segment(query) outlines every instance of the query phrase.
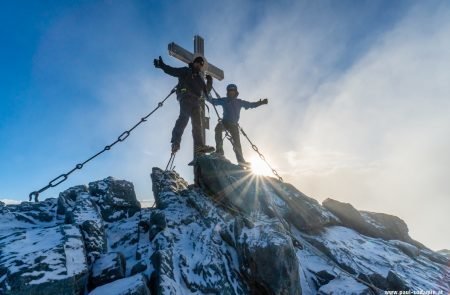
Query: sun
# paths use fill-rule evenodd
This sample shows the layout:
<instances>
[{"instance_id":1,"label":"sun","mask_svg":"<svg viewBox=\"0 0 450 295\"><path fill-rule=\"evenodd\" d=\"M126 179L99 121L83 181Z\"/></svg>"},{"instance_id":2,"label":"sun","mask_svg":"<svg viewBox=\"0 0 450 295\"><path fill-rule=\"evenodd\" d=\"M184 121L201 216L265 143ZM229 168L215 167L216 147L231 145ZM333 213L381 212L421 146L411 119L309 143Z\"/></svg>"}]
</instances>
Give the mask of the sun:
<instances>
[{"instance_id":1,"label":"sun","mask_svg":"<svg viewBox=\"0 0 450 295\"><path fill-rule=\"evenodd\" d=\"M272 173L271 169L268 166L263 160L258 157L255 156L250 159L251 165L251 169L254 174L259 175L266 176L270 176Z\"/></svg>"}]
</instances>

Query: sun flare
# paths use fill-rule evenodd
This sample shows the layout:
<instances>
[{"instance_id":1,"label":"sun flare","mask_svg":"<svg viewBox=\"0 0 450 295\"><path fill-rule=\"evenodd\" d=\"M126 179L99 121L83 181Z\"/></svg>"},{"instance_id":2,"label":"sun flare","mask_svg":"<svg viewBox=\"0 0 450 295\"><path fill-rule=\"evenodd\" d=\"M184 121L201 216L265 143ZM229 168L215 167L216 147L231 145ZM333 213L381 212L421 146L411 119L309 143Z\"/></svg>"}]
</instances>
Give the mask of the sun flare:
<instances>
[{"instance_id":1,"label":"sun flare","mask_svg":"<svg viewBox=\"0 0 450 295\"><path fill-rule=\"evenodd\" d=\"M263 160L258 157L255 156L250 159L252 172L257 175L268 176L272 174L272 172L271 170Z\"/></svg>"}]
</instances>

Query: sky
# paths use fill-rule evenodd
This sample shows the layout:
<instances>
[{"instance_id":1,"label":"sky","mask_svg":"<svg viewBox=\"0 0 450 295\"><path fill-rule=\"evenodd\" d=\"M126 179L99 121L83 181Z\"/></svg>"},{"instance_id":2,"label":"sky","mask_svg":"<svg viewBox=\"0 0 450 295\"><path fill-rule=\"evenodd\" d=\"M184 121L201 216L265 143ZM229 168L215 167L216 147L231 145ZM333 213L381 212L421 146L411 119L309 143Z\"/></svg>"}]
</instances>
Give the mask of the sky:
<instances>
[{"instance_id":1,"label":"sky","mask_svg":"<svg viewBox=\"0 0 450 295\"><path fill-rule=\"evenodd\" d=\"M151 111L176 83L175 79L152 67L153 58L161 55L166 63L176 67L184 64L168 55L167 44L173 41L189 50L193 50L193 36L199 33L205 40L205 53L207 60L225 71L225 80L214 82L216 90L224 95L227 83L238 84L241 99L252 101L267 97L269 105L241 112L240 124L283 179L320 202L327 198L349 203L360 210L393 214L405 220L409 227L411 236L435 250L450 248L450 181L450 99L450 3L445 1L217 1L147 1L2 1L0 5L0 132L0 199L15 201L27 200L30 192L42 188L51 180L98 152ZM178 102L172 96L149 120L134 131L127 139L71 175L67 181L42 193L41 198L57 197L60 192L74 185L85 184L111 176L133 182L139 199L152 201L151 167L165 167L170 155L170 134L179 111ZM192 183L192 168L186 165L192 158L191 124L185 130L180 151L175 160L176 171ZM246 158L253 161L256 155L242 138ZM235 162L231 147L226 143L226 156ZM214 145L213 130L207 133L207 144ZM212 126L218 120L211 113Z\"/></svg>"}]
</instances>

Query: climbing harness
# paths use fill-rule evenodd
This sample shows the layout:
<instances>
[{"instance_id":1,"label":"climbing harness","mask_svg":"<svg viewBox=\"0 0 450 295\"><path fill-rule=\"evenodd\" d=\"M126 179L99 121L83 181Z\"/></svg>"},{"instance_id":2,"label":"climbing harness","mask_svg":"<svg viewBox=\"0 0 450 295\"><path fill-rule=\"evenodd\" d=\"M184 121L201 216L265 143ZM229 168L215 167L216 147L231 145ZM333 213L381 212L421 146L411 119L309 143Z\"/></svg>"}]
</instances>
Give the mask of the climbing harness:
<instances>
[{"instance_id":1,"label":"climbing harness","mask_svg":"<svg viewBox=\"0 0 450 295\"><path fill-rule=\"evenodd\" d=\"M98 156L106 151L109 151L113 146L119 142L123 142L130 134L137 127L144 122L146 122L148 118L160 108L162 107L164 103L172 94L176 92L176 85L170 92L163 100L159 102L156 108L152 110L149 114L141 118L139 122L138 122L132 127L128 130L124 131L114 142L109 145L105 145L104 149L94 155L83 162L76 165L73 169L66 173L60 175L52 180L44 187L37 191L34 191L29 194L29 201L31 201L34 195L35 202L39 202L38 201L39 194L50 188L56 187L58 185L67 180L70 174L77 170L82 170L83 166Z\"/></svg>"},{"instance_id":2,"label":"climbing harness","mask_svg":"<svg viewBox=\"0 0 450 295\"><path fill-rule=\"evenodd\" d=\"M283 182L283 179L275 169L269 164L264 155L260 152L258 147L253 143L245 132L239 124L237 126L243 135L247 140L250 144L252 148L266 164L271 170L272 172L280 182ZM225 136L231 143L233 147L233 150L236 151L235 148L234 143L231 136L228 131L224 128L225 132ZM222 120L217 110L216 105L212 104L216 113L219 122L223 121ZM220 98L220 96L213 86L212 89L214 92L217 98Z\"/></svg>"}]
</instances>

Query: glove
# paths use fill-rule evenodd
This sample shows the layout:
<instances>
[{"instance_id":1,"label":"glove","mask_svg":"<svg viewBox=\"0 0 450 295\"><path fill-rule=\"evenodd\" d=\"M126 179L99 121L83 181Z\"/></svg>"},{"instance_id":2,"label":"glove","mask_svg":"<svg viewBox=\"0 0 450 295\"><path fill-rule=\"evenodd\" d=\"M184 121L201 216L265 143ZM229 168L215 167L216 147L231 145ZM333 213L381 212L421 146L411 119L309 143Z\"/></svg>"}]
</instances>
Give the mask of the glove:
<instances>
[{"instance_id":1,"label":"glove","mask_svg":"<svg viewBox=\"0 0 450 295\"><path fill-rule=\"evenodd\" d=\"M261 105L262 104L268 104L268 99L266 98L261 100L260 98Z\"/></svg>"},{"instance_id":2,"label":"glove","mask_svg":"<svg viewBox=\"0 0 450 295\"><path fill-rule=\"evenodd\" d=\"M211 77L208 73L205 77L208 83L211 82L212 82L212 75Z\"/></svg>"},{"instance_id":3,"label":"glove","mask_svg":"<svg viewBox=\"0 0 450 295\"><path fill-rule=\"evenodd\" d=\"M161 56L159 56L159 59L154 59L154 63L153 61L155 68L161 68L165 65L163 61Z\"/></svg>"}]
</instances>

